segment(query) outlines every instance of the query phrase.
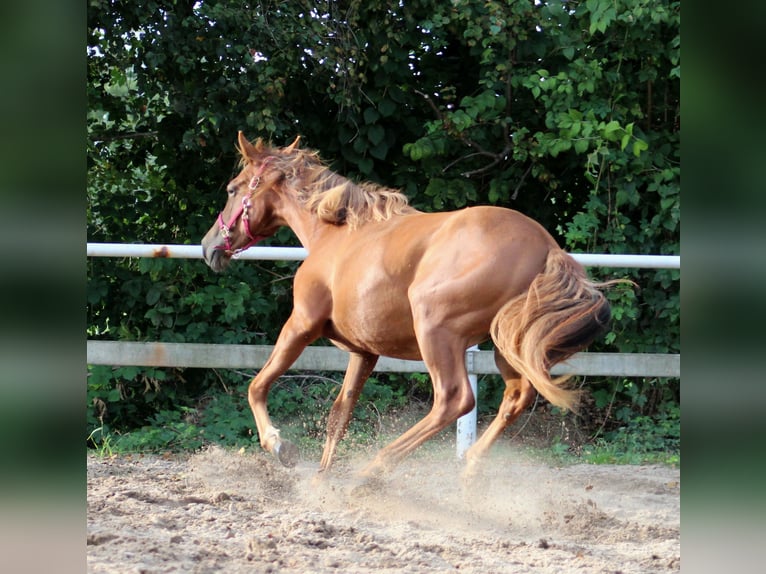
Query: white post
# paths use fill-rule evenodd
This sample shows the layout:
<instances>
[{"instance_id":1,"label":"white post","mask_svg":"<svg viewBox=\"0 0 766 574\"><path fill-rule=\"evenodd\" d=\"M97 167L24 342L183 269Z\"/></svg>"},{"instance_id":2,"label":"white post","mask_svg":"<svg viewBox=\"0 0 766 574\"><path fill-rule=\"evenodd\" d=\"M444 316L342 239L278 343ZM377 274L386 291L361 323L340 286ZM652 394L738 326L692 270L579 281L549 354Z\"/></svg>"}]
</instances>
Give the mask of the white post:
<instances>
[{"instance_id":1,"label":"white post","mask_svg":"<svg viewBox=\"0 0 766 574\"><path fill-rule=\"evenodd\" d=\"M477 377L474 366L474 352L480 349L475 345L468 348L466 352L466 368L469 380L475 401L472 411L461 417L457 420L456 441L457 458L462 459L466 451L473 445L476 440L477 428Z\"/></svg>"}]
</instances>

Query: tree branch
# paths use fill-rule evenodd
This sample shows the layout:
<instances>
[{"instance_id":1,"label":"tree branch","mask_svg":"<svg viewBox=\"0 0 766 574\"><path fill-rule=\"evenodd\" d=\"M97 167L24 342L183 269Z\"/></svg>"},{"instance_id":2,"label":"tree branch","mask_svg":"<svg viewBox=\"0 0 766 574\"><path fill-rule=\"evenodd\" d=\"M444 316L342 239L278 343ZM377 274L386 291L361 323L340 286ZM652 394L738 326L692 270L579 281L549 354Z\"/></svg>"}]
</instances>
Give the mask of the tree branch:
<instances>
[{"instance_id":1,"label":"tree branch","mask_svg":"<svg viewBox=\"0 0 766 574\"><path fill-rule=\"evenodd\" d=\"M505 134L506 145L502 151L498 153L488 151L472 139L461 133L459 137L467 146L476 150L476 153L468 154L452 162L442 170L444 172L459 162L480 155L493 159L490 163L481 168L463 173L464 178L482 174L487 172L500 163L506 160L513 147L513 143L512 139L508 133ZM417 94L424 98L436 115L439 120L446 124L446 120L440 109L435 104L430 96L418 90L412 90Z\"/></svg>"},{"instance_id":2,"label":"tree branch","mask_svg":"<svg viewBox=\"0 0 766 574\"><path fill-rule=\"evenodd\" d=\"M512 195L511 196L511 200L516 200L521 187L523 184L526 178L530 172L535 162L531 162L530 164L515 187Z\"/></svg>"},{"instance_id":3,"label":"tree branch","mask_svg":"<svg viewBox=\"0 0 766 574\"><path fill-rule=\"evenodd\" d=\"M122 134L118 134L110 136L100 135L91 136L91 141L99 141L105 143L109 143L115 141L130 139L136 139L144 137L155 137L158 135L158 131L150 131L146 132L138 132Z\"/></svg>"}]
</instances>

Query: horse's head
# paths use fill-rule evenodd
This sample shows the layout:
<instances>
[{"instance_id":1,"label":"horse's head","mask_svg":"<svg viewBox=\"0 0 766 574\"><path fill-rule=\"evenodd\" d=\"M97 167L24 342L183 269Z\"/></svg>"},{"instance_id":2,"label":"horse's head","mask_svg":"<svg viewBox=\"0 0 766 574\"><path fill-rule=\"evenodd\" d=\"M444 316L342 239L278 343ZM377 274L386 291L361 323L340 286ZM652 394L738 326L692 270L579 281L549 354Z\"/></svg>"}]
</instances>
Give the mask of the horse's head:
<instances>
[{"instance_id":1,"label":"horse's head","mask_svg":"<svg viewBox=\"0 0 766 574\"><path fill-rule=\"evenodd\" d=\"M288 147L279 151L266 148L260 139L254 145L249 142L240 130L238 137L239 149L242 155L242 168L239 174L229 182L226 188L228 196L226 204L213 225L202 239L203 256L207 264L216 272L223 271L231 260L232 255L253 245L262 239L271 236L285 223L278 214L278 206L280 199L278 191L285 177L284 173L276 168L278 156L292 151L298 143L299 137Z\"/></svg>"}]
</instances>

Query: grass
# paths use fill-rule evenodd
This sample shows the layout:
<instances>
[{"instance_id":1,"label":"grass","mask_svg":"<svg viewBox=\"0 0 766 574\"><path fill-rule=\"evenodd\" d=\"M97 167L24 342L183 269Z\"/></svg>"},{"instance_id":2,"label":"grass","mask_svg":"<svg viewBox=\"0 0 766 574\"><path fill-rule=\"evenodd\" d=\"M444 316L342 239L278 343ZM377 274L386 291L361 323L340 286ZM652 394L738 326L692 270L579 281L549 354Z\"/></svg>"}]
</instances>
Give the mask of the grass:
<instances>
[{"instance_id":1,"label":"grass","mask_svg":"<svg viewBox=\"0 0 766 574\"><path fill-rule=\"evenodd\" d=\"M677 467L680 463L680 452L673 449L665 451L651 451L640 448L628 449L616 443L611 443L604 440L598 440L593 443L581 446L577 452L572 452L570 447L563 443L557 442L547 449L533 449L539 456L550 459L552 463L563 464L612 464L625 465L662 464Z\"/></svg>"}]
</instances>

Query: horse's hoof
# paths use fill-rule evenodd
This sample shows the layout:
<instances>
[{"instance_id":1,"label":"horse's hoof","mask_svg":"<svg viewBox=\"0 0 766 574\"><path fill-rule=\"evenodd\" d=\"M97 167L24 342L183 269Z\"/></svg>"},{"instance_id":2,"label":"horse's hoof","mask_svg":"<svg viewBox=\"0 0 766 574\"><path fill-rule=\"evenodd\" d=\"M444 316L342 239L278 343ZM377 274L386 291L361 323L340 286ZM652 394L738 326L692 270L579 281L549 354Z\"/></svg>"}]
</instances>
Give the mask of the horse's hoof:
<instances>
[{"instance_id":1,"label":"horse's hoof","mask_svg":"<svg viewBox=\"0 0 766 574\"><path fill-rule=\"evenodd\" d=\"M280 440L275 444L273 452L282 465L288 468L293 468L299 459L299 453L297 447L289 441L285 440Z\"/></svg>"},{"instance_id":2,"label":"horse's hoof","mask_svg":"<svg viewBox=\"0 0 766 574\"><path fill-rule=\"evenodd\" d=\"M464 494L470 494L474 493L477 489L477 485L481 477L480 476L476 469L472 469L469 471L464 471L461 473L459 481L461 490Z\"/></svg>"},{"instance_id":3,"label":"horse's hoof","mask_svg":"<svg viewBox=\"0 0 766 574\"><path fill-rule=\"evenodd\" d=\"M358 483L351 488L351 496L357 498L363 498L380 495L385 491L385 481L379 476L372 477L369 476L365 477L361 477Z\"/></svg>"},{"instance_id":4,"label":"horse's hoof","mask_svg":"<svg viewBox=\"0 0 766 574\"><path fill-rule=\"evenodd\" d=\"M325 471L320 471L315 474L311 479L311 484L312 488L319 488L324 486L328 484L327 475Z\"/></svg>"},{"instance_id":5,"label":"horse's hoof","mask_svg":"<svg viewBox=\"0 0 766 574\"><path fill-rule=\"evenodd\" d=\"M468 459L461 473L461 481L466 485L477 479L481 473L481 470L479 462L477 459Z\"/></svg>"}]
</instances>

